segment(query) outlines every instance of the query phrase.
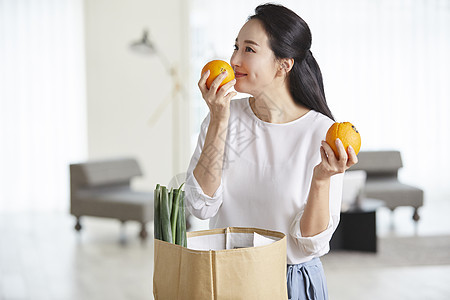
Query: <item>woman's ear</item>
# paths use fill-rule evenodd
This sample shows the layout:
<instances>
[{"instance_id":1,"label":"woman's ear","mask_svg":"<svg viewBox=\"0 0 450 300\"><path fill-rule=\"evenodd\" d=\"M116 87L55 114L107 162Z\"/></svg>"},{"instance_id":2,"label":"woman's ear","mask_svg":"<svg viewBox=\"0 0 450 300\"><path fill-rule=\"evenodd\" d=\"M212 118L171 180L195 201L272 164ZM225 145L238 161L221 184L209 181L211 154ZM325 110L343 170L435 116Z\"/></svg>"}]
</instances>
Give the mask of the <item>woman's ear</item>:
<instances>
[{"instance_id":1,"label":"woman's ear","mask_svg":"<svg viewBox=\"0 0 450 300\"><path fill-rule=\"evenodd\" d=\"M280 75L287 75L293 67L294 63L295 63L293 58L284 58L279 61L279 71Z\"/></svg>"}]
</instances>

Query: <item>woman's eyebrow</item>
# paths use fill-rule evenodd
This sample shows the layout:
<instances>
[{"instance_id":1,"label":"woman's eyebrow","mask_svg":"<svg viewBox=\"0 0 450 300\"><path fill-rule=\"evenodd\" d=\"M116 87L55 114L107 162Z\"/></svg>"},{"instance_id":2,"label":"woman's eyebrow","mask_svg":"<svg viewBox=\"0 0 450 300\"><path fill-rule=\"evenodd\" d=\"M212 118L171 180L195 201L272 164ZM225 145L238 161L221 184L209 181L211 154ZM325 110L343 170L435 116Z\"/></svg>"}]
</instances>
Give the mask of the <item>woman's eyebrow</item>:
<instances>
[{"instance_id":1,"label":"woman's eyebrow","mask_svg":"<svg viewBox=\"0 0 450 300\"><path fill-rule=\"evenodd\" d=\"M251 44L259 47L260 45L254 41L250 40L244 40L244 43ZM235 41L238 42L238 38L237 37Z\"/></svg>"}]
</instances>

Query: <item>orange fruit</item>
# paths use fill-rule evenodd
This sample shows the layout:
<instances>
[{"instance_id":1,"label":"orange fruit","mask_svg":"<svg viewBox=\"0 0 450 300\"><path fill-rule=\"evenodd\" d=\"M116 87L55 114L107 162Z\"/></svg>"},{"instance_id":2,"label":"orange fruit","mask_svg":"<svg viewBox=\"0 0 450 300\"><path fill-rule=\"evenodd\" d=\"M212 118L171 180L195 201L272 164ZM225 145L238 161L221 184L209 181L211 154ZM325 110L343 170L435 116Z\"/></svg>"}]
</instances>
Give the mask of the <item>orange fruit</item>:
<instances>
[{"instance_id":1,"label":"orange fruit","mask_svg":"<svg viewBox=\"0 0 450 300\"><path fill-rule=\"evenodd\" d=\"M225 71L227 71L227 75L220 85L219 88L223 86L225 84L231 81L235 78L235 75L233 70L231 66L226 62L222 60L215 60L208 62L203 68L201 74L203 74L208 70L210 70L210 74L206 82L206 84L208 88L209 89L212 83L216 77Z\"/></svg>"},{"instance_id":2,"label":"orange fruit","mask_svg":"<svg viewBox=\"0 0 450 300\"><path fill-rule=\"evenodd\" d=\"M355 126L348 122L341 122L343 123L335 122L329 129L326 135L326 142L330 145L334 152L337 158L339 156L335 141L338 137L342 142L346 151L348 151L348 146L351 145L354 150L356 154L358 154L361 146L361 139L360 135Z\"/></svg>"}]
</instances>

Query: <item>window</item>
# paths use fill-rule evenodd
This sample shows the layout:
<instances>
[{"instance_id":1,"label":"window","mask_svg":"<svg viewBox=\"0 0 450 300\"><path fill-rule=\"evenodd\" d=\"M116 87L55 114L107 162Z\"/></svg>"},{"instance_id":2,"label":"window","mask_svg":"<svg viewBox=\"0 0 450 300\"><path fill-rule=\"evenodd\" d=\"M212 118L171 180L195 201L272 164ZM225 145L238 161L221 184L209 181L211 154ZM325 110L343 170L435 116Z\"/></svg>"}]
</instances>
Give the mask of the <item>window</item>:
<instances>
[{"instance_id":1,"label":"window","mask_svg":"<svg viewBox=\"0 0 450 300\"><path fill-rule=\"evenodd\" d=\"M450 127L449 108L450 87L447 83L450 77L450 5L448 1L437 0L427 1L350 0L336 1L290 1L281 2L299 14L310 26L313 38L312 51L322 69L327 100L332 111L338 121L350 121L356 125L362 136L362 150L399 149L403 155L404 167L399 174L401 178L424 188L429 192L450 193L447 177L438 175L437 168L450 169L450 158L446 153L450 147ZM202 0L192 0L190 19L191 32L193 39L191 44L193 56L192 63L191 97L195 105L192 109L193 121L192 127L197 130L192 139L195 144L198 133L199 125L208 112L197 86L200 71L205 63L212 59L223 59L229 61L237 34L247 17L254 13L254 8L262 1L250 1L230 0L225 4Z\"/></svg>"},{"instance_id":2,"label":"window","mask_svg":"<svg viewBox=\"0 0 450 300\"><path fill-rule=\"evenodd\" d=\"M0 166L0 212L21 211L66 211L69 203L69 163L86 157L87 148L86 144L83 25L83 12L82 1L72 0L63 0L19 1L8 0L0 2Z\"/></svg>"}]
</instances>

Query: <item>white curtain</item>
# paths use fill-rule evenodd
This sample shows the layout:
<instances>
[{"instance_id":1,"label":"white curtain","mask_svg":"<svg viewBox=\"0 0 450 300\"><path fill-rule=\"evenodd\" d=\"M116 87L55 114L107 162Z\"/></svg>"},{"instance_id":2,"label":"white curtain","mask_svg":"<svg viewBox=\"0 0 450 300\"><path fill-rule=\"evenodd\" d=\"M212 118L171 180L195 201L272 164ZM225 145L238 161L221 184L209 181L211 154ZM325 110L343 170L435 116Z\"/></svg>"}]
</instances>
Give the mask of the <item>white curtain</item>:
<instances>
[{"instance_id":1,"label":"white curtain","mask_svg":"<svg viewBox=\"0 0 450 300\"><path fill-rule=\"evenodd\" d=\"M401 150L404 166L400 173L401 180L424 188L428 197L450 196L450 177L447 172L450 168L450 122L448 116L450 112L450 12L450 2L446 0L417 1L413 0L330 0L305 1L277 1L294 10L309 24L313 36L312 51L322 70L327 99L337 121L350 121L356 125L362 136L362 150L394 149ZM205 116L207 109L196 86L200 71L205 62L213 58L221 58L229 61L236 37L247 16L254 13L254 8L262 1L250 1L230 0L225 4L221 1L192 0L190 23L193 40L191 50L193 54L191 79L194 119L192 127L198 131L200 120Z\"/></svg>"},{"instance_id":2,"label":"white curtain","mask_svg":"<svg viewBox=\"0 0 450 300\"><path fill-rule=\"evenodd\" d=\"M83 0L0 0L0 212L23 211L67 211L69 202L69 187L68 164L86 157L87 147L86 143L83 24Z\"/></svg>"}]
</instances>

